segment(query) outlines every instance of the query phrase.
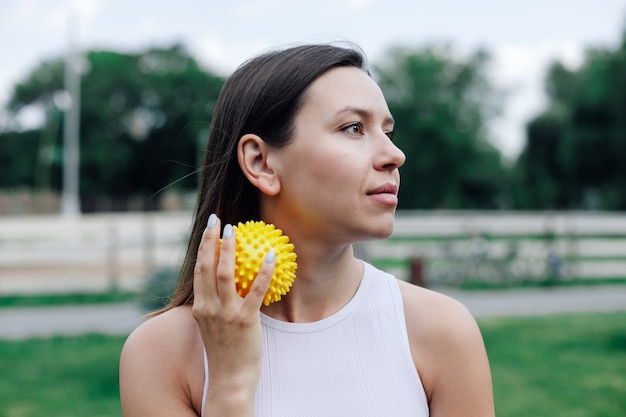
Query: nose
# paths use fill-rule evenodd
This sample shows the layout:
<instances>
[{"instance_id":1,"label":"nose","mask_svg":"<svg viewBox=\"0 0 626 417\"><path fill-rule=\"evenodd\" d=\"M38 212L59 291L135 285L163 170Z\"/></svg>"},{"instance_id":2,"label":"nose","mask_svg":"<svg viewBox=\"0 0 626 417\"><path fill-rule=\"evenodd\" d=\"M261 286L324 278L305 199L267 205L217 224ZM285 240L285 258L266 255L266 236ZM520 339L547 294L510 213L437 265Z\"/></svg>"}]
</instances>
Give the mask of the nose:
<instances>
[{"instance_id":1,"label":"nose","mask_svg":"<svg viewBox=\"0 0 626 417\"><path fill-rule=\"evenodd\" d=\"M376 165L376 169L381 170L386 170L391 171L398 168L403 165L406 160L406 156L402 150L396 146L394 142L385 134L381 138L381 146L377 153Z\"/></svg>"}]
</instances>

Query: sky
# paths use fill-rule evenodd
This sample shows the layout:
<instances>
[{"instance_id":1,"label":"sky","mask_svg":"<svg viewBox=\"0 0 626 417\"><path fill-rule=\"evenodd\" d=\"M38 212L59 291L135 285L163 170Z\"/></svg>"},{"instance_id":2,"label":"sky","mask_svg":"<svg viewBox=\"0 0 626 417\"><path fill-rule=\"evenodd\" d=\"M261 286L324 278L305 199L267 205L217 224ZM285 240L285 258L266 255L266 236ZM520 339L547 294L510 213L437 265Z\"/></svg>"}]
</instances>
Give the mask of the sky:
<instances>
[{"instance_id":1,"label":"sky","mask_svg":"<svg viewBox=\"0 0 626 417\"><path fill-rule=\"evenodd\" d=\"M11 96L13 84L25 78L43 60L61 56L68 48L69 33L73 33L73 42L78 50L103 49L135 53L152 46L168 46L176 42L182 43L206 68L227 76L244 60L267 49L307 42L351 41L361 46L371 62L381 62L389 48L395 46L422 46L434 43L449 43L461 58L480 48L485 48L493 55L489 74L495 86L507 93L500 116L492 124L492 141L509 159L517 156L524 144L524 124L544 108L543 78L550 63L557 58L573 69L582 64L585 50L590 47L616 47L626 26L626 0L526 0L522 3L497 0L436 0L432 1L414 0L230 0L224 1L176 0L0 0L0 106ZM38 115L24 114L23 121L36 123ZM75 21L73 32L67 29L69 21Z\"/></svg>"}]
</instances>

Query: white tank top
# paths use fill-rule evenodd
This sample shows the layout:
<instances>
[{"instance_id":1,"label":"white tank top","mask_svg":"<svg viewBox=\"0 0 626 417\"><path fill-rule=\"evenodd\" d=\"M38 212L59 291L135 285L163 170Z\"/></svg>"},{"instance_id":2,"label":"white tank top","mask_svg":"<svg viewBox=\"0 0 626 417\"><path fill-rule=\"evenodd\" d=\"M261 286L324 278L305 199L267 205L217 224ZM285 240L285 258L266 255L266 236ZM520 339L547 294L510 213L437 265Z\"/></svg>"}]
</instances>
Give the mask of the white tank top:
<instances>
[{"instance_id":1,"label":"white tank top","mask_svg":"<svg viewBox=\"0 0 626 417\"><path fill-rule=\"evenodd\" d=\"M425 392L411 356L400 290L394 277L364 262L364 275L358 290L350 302L334 315L319 321L310 323L292 323L280 321L262 314L263 348L262 374L256 392L256 417L424 417L429 415ZM208 368L205 355L205 386L202 404L204 410L208 385Z\"/></svg>"}]
</instances>

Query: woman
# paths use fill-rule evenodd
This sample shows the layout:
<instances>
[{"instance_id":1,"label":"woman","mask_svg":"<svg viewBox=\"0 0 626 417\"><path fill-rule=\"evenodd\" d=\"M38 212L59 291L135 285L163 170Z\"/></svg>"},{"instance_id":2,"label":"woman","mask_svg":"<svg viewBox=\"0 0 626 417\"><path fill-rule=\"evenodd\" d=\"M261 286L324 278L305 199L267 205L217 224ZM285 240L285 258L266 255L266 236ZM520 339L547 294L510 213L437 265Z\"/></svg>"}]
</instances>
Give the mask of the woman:
<instances>
[{"instance_id":1,"label":"woman","mask_svg":"<svg viewBox=\"0 0 626 417\"><path fill-rule=\"evenodd\" d=\"M133 332L123 348L120 367L121 400L124 416L256 416L494 416L490 371L480 331L467 309L452 299L396 279L353 256L353 243L389 237L393 230L400 168L406 157L392 142L394 123L382 93L364 68L364 58L357 50L327 45L305 45L262 55L242 65L227 81L217 102L202 171L197 212L179 284L170 304ZM261 305L276 261L270 249L248 296L238 297L233 278L235 251L232 223L262 219L282 229L296 247L298 267L292 290L277 303ZM224 242L218 252L220 234Z\"/></svg>"}]
</instances>

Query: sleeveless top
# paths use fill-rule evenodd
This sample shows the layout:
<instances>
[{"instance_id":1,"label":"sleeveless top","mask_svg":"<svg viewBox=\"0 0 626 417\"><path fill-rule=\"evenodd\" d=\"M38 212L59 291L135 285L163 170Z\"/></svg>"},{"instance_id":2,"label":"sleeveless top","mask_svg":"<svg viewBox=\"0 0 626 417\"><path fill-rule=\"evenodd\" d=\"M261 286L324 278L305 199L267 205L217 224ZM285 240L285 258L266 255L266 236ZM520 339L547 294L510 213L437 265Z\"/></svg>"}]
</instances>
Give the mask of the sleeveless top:
<instances>
[{"instance_id":1,"label":"sleeveless top","mask_svg":"<svg viewBox=\"0 0 626 417\"><path fill-rule=\"evenodd\" d=\"M262 313L263 346L262 373L256 392L256 417L424 417L430 415L425 392L411 356L401 295L396 278L364 262L364 272L361 283L355 295L340 311L320 321L308 323L293 323L276 320ZM205 354L205 384L202 405L204 410L209 379L207 362Z\"/></svg>"}]
</instances>

